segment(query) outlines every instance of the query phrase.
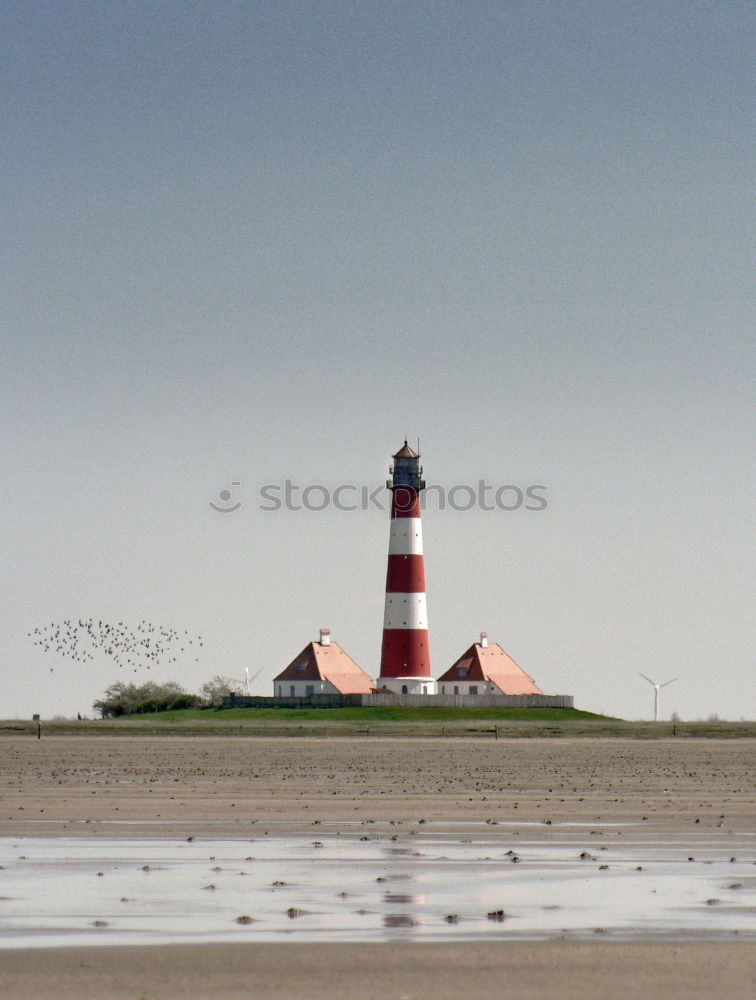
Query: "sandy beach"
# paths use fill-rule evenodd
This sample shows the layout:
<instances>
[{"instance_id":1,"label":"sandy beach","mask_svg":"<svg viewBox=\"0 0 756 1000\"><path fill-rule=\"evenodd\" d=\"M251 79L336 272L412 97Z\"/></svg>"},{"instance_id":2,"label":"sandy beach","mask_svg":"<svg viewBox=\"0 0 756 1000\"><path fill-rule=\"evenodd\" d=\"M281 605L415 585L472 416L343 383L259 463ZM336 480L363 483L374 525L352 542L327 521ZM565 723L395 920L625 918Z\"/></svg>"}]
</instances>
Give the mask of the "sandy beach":
<instances>
[{"instance_id":1,"label":"sandy beach","mask_svg":"<svg viewBox=\"0 0 756 1000\"><path fill-rule=\"evenodd\" d=\"M703 943L637 944L539 942L495 945L483 943L463 947L443 944L377 945L220 945L196 947L51 949L0 953L0 992L10 1000L162 1000L181 997L196 1000L429 1000L509 998L513 1000L588 1000L653 998L714 1000L721 997L751 1000L756 982L756 956L751 945Z\"/></svg>"},{"instance_id":2,"label":"sandy beach","mask_svg":"<svg viewBox=\"0 0 756 1000\"><path fill-rule=\"evenodd\" d=\"M199 820L206 836L237 836L250 822L276 833L289 831L291 823L376 821L477 823L500 819L544 823L543 837L551 835L547 823L641 823L649 838L669 830L756 830L754 798L756 742L749 740L663 740L651 741L587 739L525 740L345 738L122 737L5 738L0 743L0 836L73 834L134 836L154 835L156 820L167 837L192 835Z\"/></svg>"},{"instance_id":3,"label":"sandy beach","mask_svg":"<svg viewBox=\"0 0 756 1000\"><path fill-rule=\"evenodd\" d=\"M153 737L4 737L0 742L0 837L225 837L310 835L319 825L346 834L364 823L375 837L407 834L422 823L455 833L527 823L528 837L546 843L556 836L584 840L587 823L593 837L630 835L652 844L669 835L725 845L756 830L754 784L756 745L752 740L477 739ZM0 954L0 990L7 997L169 998L174 996L302 998L541 997L747 997L756 989L756 945L749 941L556 941L342 944L212 944L193 946L4 949Z\"/></svg>"}]
</instances>

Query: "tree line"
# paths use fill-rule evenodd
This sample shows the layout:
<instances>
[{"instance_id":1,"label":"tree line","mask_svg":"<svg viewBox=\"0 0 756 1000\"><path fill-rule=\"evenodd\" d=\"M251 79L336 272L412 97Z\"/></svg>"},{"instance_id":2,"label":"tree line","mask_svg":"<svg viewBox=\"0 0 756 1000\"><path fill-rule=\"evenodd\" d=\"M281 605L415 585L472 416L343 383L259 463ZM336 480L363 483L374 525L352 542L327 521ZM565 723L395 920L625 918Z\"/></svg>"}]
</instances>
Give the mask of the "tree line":
<instances>
[{"instance_id":1,"label":"tree line","mask_svg":"<svg viewBox=\"0 0 756 1000\"><path fill-rule=\"evenodd\" d=\"M103 718L111 718L128 715L194 708L208 708L219 707L226 696L240 687L239 681L217 675L202 686L199 694L188 693L182 686L175 682L160 683L151 681L140 685L131 683L115 682L108 687L101 698L93 702L93 709Z\"/></svg>"}]
</instances>

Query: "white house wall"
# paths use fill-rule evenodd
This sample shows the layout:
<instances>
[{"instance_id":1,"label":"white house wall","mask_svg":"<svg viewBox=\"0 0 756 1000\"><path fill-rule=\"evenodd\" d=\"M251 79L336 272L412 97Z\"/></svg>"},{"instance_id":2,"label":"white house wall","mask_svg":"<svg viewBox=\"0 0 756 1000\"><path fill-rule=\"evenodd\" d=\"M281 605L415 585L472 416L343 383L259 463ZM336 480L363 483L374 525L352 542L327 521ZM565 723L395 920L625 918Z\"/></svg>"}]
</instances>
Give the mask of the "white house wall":
<instances>
[{"instance_id":1,"label":"white house wall","mask_svg":"<svg viewBox=\"0 0 756 1000\"><path fill-rule=\"evenodd\" d=\"M341 693L329 682L325 681L311 681L301 680L299 681L276 681L274 684L274 697L306 697L313 694L337 694Z\"/></svg>"},{"instance_id":2,"label":"white house wall","mask_svg":"<svg viewBox=\"0 0 756 1000\"><path fill-rule=\"evenodd\" d=\"M450 695L477 695L492 694L499 695L503 693L497 686L490 682L482 681L474 681L456 680L454 681L445 681L438 684L438 693Z\"/></svg>"}]
</instances>

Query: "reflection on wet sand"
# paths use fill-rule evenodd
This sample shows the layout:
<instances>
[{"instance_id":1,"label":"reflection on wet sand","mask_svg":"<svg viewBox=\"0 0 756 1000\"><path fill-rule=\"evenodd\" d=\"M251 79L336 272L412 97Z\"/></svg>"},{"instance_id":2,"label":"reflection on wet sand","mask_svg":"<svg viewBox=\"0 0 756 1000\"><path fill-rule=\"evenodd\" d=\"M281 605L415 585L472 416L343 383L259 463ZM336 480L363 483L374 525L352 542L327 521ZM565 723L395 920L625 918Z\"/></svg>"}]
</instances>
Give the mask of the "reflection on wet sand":
<instances>
[{"instance_id":1,"label":"reflection on wet sand","mask_svg":"<svg viewBox=\"0 0 756 1000\"><path fill-rule=\"evenodd\" d=\"M423 926L425 922L420 914L414 911L397 913L393 912L385 914L383 920L384 927L388 929L405 928L414 928ZM424 906L426 902L425 896L418 894L400 893L386 891L383 896L383 903L390 908L397 906L408 906L420 908Z\"/></svg>"},{"instance_id":2,"label":"reflection on wet sand","mask_svg":"<svg viewBox=\"0 0 756 1000\"><path fill-rule=\"evenodd\" d=\"M610 934L626 940L651 936L756 939L756 838L743 835L722 840L708 836L673 838L655 846L625 836L587 849L570 837L549 843L519 840L515 856L506 833L477 838L440 836L424 832L421 849L389 847L383 841L325 835L316 843L299 837L265 837L251 841L158 840L55 838L0 839L0 939L4 947L102 942L125 944L201 941L274 940L283 934L300 940L373 941L405 935L407 940L514 940Z\"/></svg>"},{"instance_id":3,"label":"reflection on wet sand","mask_svg":"<svg viewBox=\"0 0 756 1000\"><path fill-rule=\"evenodd\" d=\"M384 928L411 928L419 926L421 922L418 918L407 914L386 914L383 919Z\"/></svg>"}]
</instances>

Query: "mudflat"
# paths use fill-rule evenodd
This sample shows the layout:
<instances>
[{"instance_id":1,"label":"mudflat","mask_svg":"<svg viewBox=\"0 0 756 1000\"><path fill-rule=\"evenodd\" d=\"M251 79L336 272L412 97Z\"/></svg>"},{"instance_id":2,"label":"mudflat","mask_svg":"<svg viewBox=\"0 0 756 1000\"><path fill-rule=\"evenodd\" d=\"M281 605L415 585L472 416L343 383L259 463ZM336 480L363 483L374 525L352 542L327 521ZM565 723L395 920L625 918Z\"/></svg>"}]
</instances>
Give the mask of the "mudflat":
<instances>
[{"instance_id":1,"label":"mudflat","mask_svg":"<svg viewBox=\"0 0 756 1000\"><path fill-rule=\"evenodd\" d=\"M756 832L756 741L703 739L638 740L582 738L541 739L233 737L7 737L0 740L0 836L178 838L308 835L319 824L346 835L361 823L388 830L427 822L441 831L476 833L481 824L528 824L528 839L585 838L587 824L597 836L644 838L650 845L670 835L720 842ZM194 997L346 998L547 997L749 997L756 992L756 945L747 941L586 942L582 941L342 944L291 942L279 944L8 949L0 951L0 989L5 997L47 998Z\"/></svg>"},{"instance_id":2,"label":"mudflat","mask_svg":"<svg viewBox=\"0 0 756 1000\"><path fill-rule=\"evenodd\" d=\"M639 1000L679 1000L752 999L756 982L756 955L750 945L722 943L578 943L552 942L501 944L481 943L466 944L310 944L169 946L150 948L106 948L37 949L0 953L0 993L9 1000L174 1000L387 1000L499 1000Z\"/></svg>"},{"instance_id":3,"label":"mudflat","mask_svg":"<svg viewBox=\"0 0 756 1000\"><path fill-rule=\"evenodd\" d=\"M97 737L3 738L0 742L0 835L190 836L199 821L206 836L235 837L252 823L283 834L294 824L380 821L478 824L498 820L544 823L543 836L548 837L550 823L643 824L633 832L655 836L666 830L756 831L756 740L741 740L505 739L301 738L175 737Z\"/></svg>"}]
</instances>

